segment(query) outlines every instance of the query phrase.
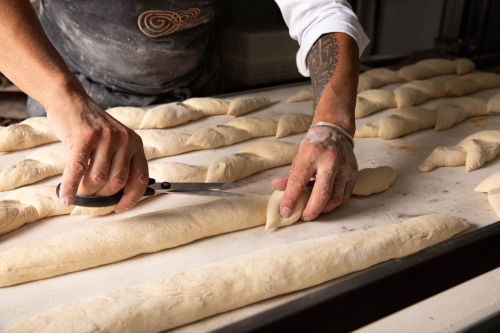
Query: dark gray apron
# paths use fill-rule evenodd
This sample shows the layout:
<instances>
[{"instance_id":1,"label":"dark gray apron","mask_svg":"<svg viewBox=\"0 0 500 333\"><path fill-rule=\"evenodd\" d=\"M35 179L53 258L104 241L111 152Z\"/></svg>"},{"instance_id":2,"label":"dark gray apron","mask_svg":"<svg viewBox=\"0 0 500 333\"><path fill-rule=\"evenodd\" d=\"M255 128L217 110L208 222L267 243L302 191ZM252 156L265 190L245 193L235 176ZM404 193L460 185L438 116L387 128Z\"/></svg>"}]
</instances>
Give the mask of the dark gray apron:
<instances>
[{"instance_id":1,"label":"dark gray apron","mask_svg":"<svg viewBox=\"0 0 500 333\"><path fill-rule=\"evenodd\" d=\"M222 0L153 0L149 1L133 0L126 1L110 0L41 0L39 18L49 38L72 71L76 75L91 98L104 109L117 106L143 106L182 100L197 96L208 96L222 93L222 85L218 52L215 40L215 23L222 5ZM45 109L38 103L29 97L28 102L28 117L45 115Z\"/></svg>"}]
</instances>

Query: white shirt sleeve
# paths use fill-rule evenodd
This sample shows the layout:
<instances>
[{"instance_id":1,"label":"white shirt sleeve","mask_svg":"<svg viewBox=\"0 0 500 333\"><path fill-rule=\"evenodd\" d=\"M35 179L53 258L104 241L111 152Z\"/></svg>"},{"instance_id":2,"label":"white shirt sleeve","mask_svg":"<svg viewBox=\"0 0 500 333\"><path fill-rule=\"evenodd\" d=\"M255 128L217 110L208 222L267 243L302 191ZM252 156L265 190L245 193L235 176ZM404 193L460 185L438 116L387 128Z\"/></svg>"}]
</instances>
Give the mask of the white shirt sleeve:
<instances>
[{"instance_id":1,"label":"white shirt sleeve","mask_svg":"<svg viewBox=\"0 0 500 333\"><path fill-rule=\"evenodd\" d=\"M323 34L335 32L342 32L347 34L354 38L358 45L360 57L365 48L368 44L369 40L347 0L275 0L279 6L292 38L298 41L300 47L297 56L297 66L301 74L305 76L310 76L306 59L309 52L313 45Z\"/></svg>"}]
</instances>

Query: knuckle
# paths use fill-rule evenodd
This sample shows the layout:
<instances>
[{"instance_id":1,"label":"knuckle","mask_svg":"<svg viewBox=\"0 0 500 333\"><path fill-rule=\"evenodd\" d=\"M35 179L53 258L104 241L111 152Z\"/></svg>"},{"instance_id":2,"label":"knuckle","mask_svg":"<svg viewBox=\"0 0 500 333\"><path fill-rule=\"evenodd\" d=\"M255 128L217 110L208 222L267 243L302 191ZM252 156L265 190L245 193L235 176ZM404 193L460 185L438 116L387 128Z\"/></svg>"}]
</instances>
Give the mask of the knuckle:
<instances>
[{"instance_id":1,"label":"knuckle","mask_svg":"<svg viewBox=\"0 0 500 333\"><path fill-rule=\"evenodd\" d=\"M103 185L107 182L108 178L108 174L105 172L101 171L91 175L91 179L93 183L99 185Z\"/></svg>"},{"instance_id":2,"label":"knuckle","mask_svg":"<svg viewBox=\"0 0 500 333\"><path fill-rule=\"evenodd\" d=\"M122 188L126 185L128 178L128 171L127 169L123 169L121 172L114 176L113 177L111 181L112 187L115 188L121 189Z\"/></svg>"},{"instance_id":3,"label":"knuckle","mask_svg":"<svg viewBox=\"0 0 500 333\"><path fill-rule=\"evenodd\" d=\"M87 169L87 165L81 161L73 161L68 164L68 166L69 170L76 175L79 176L83 177L85 174Z\"/></svg>"},{"instance_id":4,"label":"knuckle","mask_svg":"<svg viewBox=\"0 0 500 333\"><path fill-rule=\"evenodd\" d=\"M290 186L295 189L299 189L303 188L308 184L309 180L302 177L298 176L295 174L291 174L289 179L288 186Z\"/></svg>"},{"instance_id":5,"label":"knuckle","mask_svg":"<svg viewBox=\"0 0 500 333\"><path fill-rule=\"evenodd\" d=\"M332 193L330 189L328 188L326 188L322 187L324 188L320 188L317 193L318 197L321 201L326 201L329 199L330 199Z\"/></svg>"}]
</instances>

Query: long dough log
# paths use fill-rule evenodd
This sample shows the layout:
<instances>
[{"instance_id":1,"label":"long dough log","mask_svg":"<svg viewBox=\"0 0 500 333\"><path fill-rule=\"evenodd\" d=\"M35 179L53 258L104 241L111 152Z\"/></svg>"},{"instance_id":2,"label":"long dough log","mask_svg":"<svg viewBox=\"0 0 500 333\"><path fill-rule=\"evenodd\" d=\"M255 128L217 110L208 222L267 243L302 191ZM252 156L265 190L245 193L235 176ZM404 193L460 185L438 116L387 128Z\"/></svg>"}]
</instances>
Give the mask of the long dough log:
<instances>
[{"instance_id":1,"label":"long dough log","mask_svg":"<svg viewBox=\"0 0 500 333\"><path fill-rule=\"evenodd\" d=\"M436 113L437 115L435 129L437 131L450 128L468 118L486 115L488 114L486 109L487 103L481 99L470 97L463 97L450 100L443 104L439 105L436 109Z\"/></svg>"},{"instance_id":2,"label":"long dough log","mask_svg":"<svg viewBox=\"0 0 500 333\"><path fill-rule=\"evenodd\" d=\"M7 328L4 332L86 332L97 329L104 332L159 332L276 296L308 288L350 273L361 270L391 259L404 257L441 242L467 229L470 224L466 219L436 215L424 215L398 224L366 230L324 237L278 246L247 254L181 273L142 285L131 287L112 293L96 296L52 309L32 318Z\"/></svg>"},{"instance_id":3,"label":"long dough log","mask_svg":"<svg viewBox=\"0 0 500 333\"><path fill-rule=\"evenodd\" d=\"M46 117L35 117L24 120L20 123L5 127L0 129L0 151L12 151L26 149L45 144L60 141L53 133Z\"/></svg>"},{"instance_id":4,"label":"long dough log","mask_svg":"<svg viewBox=\"0 0 500 333\"><path fill-rule=\"evenodd\" d=\"M500 153L500 131L482 131L473 134L465 138L456 145L452 147L437 147L419 168L420 172L428 172L438 167L447 166L458 166L465 165L467 172L480 168L484 163L490 161Z\"/></svg>"},{"instance_id":5,"label":"long dough log","mask_svg":"<svg viewBox=\"0 0 500 333\"><path fill-rule=\"evenodd\" d=\"M80 229L41 241L12 248L0 252L0 288L29 281L38 280L119 261L144 253L150 253L182 245L198 239L265 224L265 209L269 196L247 196L220 199L200 205L183 207L143 214L122 220L104 223Z\"/></svg>"},{"instance_id":6,"label":"long dough log","mask_svg":"<svg viewBox=\"0 0 500 333\"><path fill-rule=\"evenodd\" d=\"M354 195L368 196L375 193L379 193L388 189L394 182L397 176L397 173L392 167L385 166L374 168L368 168L360 170L357 181L352 193ZM311 187L306 187L298 201L294 210L291 215L287 218L282 217L280 213L279 208L284 192L284 191L275 190L272 194L267 207L267 211L266 230L287 226L292 224L298 221L311 195Z\"/></svg>"}]
</instances>

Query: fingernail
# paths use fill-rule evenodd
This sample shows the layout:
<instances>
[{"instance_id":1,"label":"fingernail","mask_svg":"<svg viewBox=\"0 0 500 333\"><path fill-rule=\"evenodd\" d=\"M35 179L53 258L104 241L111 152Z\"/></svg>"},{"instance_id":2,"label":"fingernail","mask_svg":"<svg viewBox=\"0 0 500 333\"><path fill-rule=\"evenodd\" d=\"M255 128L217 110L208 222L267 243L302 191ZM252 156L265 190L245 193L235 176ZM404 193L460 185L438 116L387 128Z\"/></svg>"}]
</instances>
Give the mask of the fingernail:
<instances>
[{"instance_id":1,"label":"fingernail","mask_svg":"<svg viewBox=\"0 0 500 333\"><path fill-rule=\"evenodd\" d=\"M290 209L288 207L284 207L282 208L281 208L280 212L281 216L286 218L290 217L291 213Z\"/></svg>"},{"instance_id":2,"label":"fingernail","mask_svg":"<svg viewBox=\"0 0 500 333\"><path fill-rule=\"evenodd\" d=\"M307 217L302 216L301 219L302 221L307 222L311 221L313 218Z\"/></svg>"},{"instance_id":3,"label":"fingernail","mask_svg":"<svg viewBox=\"0 0 500 333\"><path fill-rule=\"evenodd\" d=\"M66 206L70 206L71 205L70 202L72 202L73 196L69 195L62 197L61 200L62 204Z\"/></svg>"},{"instance_id":4,"label":"fingernail","mask_svg":"<svg viewBox=\"0 0 500 333\"><path fill-rule=\"evenodd\" d=\"M115 208L115 212L118 214L122 213L128 210L128 208Z\"/></svg>"}]
</instances>

